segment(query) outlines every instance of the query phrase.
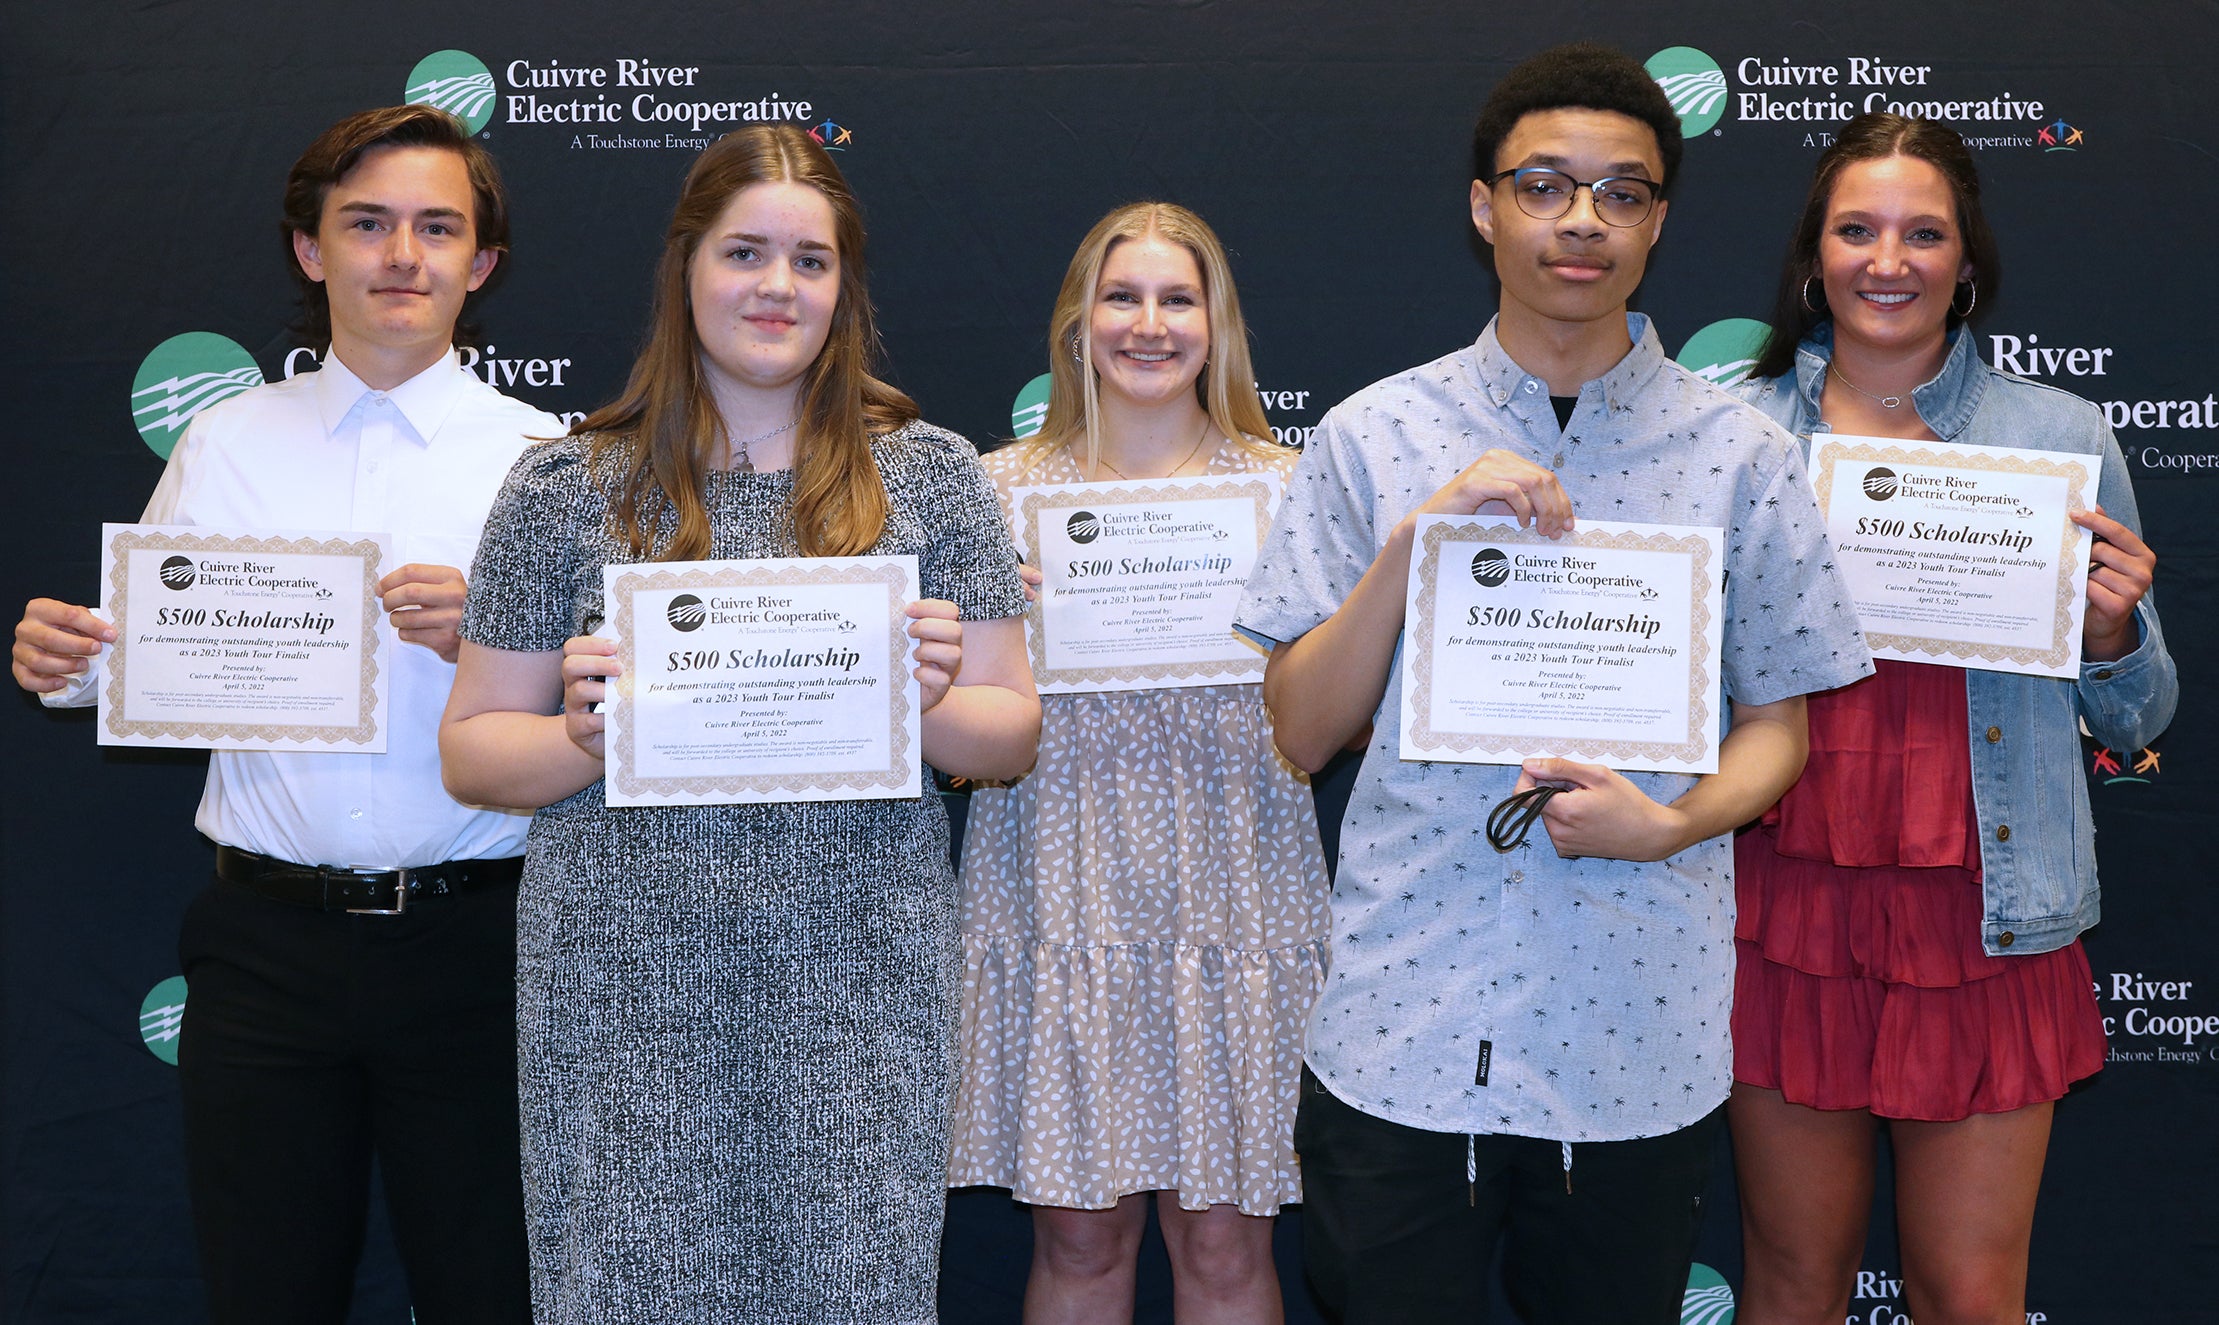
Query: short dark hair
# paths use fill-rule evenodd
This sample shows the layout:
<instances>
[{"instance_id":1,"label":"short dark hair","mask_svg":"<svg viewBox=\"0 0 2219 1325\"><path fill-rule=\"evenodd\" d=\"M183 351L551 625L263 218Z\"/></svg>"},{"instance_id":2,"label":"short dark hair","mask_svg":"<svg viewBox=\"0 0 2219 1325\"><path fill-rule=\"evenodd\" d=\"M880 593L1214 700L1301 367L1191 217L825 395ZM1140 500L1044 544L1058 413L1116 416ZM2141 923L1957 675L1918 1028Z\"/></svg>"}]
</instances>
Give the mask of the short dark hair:
<instances>
[{"instance_id":1,"label":"short dark hair","mask_svg":"<svg viewBox=\"0 0 2219 1325\"><path fill-rule=\"evenodd\" d=\"M1477 118L1473 133L1472 178L1478 180L1497 174L1497 155L1504 140L1524 115L1561 108L1578 108L1620 113L1649 125L1656 139L1663 167L1660 193L1676 179L1684 148L1679 117L1665 92L1643 66L1622 52L1597 43L1582 42L1560 46L1539 53L1514 67L1492 91Z\"/></svg>"},{"instance_id":2,"label":"short dark hair","mask_svg":"<svg viewBox=\"0 0 2219 1325\"><path fill-rule=\"evenodd\" d=\"M1819 271L1818 250L1834 187L1844 169L1854 163L1901 156L1922 160L1935 167L1951 188L1964 258L1972 265L1977 294L1975 305L1991 304L2000 286L2000 253L1982 206L1980 184L1973 157L1960 134L1942 123L1888 112L1867 112L1848 121L1819 158L1802 211L1798 217L1777 288L1768 338L1750 376L1758 378L1780 377L1794 369L1797 346L1830 314L1822 293L1814 305L1802 296ZM1964 321L1952 303L1944 324L1952 331Z\"/></svg>"},{"instance_id":3,"label":"short dark hair","mask_svg":"<svg viewBox=\"0 0 2219 1325\"><path fill-rule=\"evenodd\" d=\"M310 280L300 268L292 246L294 233L316 237L327 196L372 150L388 147L425 147L456 152L464 162L473 193L473 239L477 249L507 253L510 244L507 195L497 166L488 152L452 114L429 105L413 104L362 110L327 128L298 158L288 174L283 197L282 228L287 266L300 286L303 305L301 330L319 342L330 336L328 293L320 282Z\"/></svg>"}]
</instances>

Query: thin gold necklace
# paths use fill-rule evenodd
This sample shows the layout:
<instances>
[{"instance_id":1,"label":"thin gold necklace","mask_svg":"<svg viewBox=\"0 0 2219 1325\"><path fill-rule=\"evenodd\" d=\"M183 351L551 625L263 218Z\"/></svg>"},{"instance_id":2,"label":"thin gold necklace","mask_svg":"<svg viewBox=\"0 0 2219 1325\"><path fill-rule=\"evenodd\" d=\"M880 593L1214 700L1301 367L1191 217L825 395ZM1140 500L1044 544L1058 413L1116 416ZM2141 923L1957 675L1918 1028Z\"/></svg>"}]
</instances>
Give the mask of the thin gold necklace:
<instances>
[{"instance_id":1,"label":"thin gold necklace","mask_svg":"<svg viewBox=\"0 0 2219 1325\"><path fill-rule=\"evenodd\" d=\"M1192 450L1168 473L1162 476L1168 478L1176 475L1196 458L1210 434L1210 420L1206 417L1201 434ZM1130 482L1135 481L1119 470L1105 458L1097 454L1098 463L1122 480Z\"/></svg>"}]
</instances>

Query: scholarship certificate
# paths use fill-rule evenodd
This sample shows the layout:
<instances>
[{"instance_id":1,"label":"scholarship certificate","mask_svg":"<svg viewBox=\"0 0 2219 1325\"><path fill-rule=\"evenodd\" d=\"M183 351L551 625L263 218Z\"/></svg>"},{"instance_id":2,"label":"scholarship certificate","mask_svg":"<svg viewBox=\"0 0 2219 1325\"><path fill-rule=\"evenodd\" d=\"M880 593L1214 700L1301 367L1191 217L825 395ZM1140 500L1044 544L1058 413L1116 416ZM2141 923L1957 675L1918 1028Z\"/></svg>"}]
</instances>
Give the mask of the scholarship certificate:
<instances>
[{"instance_id":1,"label":"scholarship certificate","mask_svg":"<svg viewBox=\"0 0 2219 1325\"><path fill-rule=\"evenodd\" d=\"M1017 488L1013 495L1021 555L1043 571L1044 583L1027 615L1027 641L1036 684L1042 693L1152 689L1261 681L1264 653L1232 628L1235 609L1277 505L1282 484L1275 474L1232 475Z\"/></svg>"},{"instance_id":2,"label":"scholarship certificate","mask_svg":"<svg viewBox=\"0 0 2219 1325\"><path fill-rule=\"evenodd\" d=\"M1589 521L1554 541L1493 517L1419 516L1407 592L1401 736L1402 759L1509 764L1531 757L1563 757L1629 770L1707 773L1717 771L1723 543L1720 529Z\"/></svg>"},{"instance_id":3,"label":"scholarship certificate","mask_svg":"<svg viewBox=\"0 0 2219 1325\"><path fill-rule=\"evenodd\" d=\"M2058 677L2078 675L2090 535L2066 515L2094 504L2095 458L2033 450L1818 434L1809 472L1869 647L1876 657Z\"/></svg>"},{"instance_id":4,"label":"scholarship certificate","mask_svg":"<svg viewBox=\"0 0 2219 1325\"><path fill-rule=\"evenodd\" d=\"M189 526L105 524L102 551L103 605L117 632L98 697L98 739L101 744L252 750L332 750L374 753L386 750L390 652L395 641L377 592L391 541L381 533L272 533Z\"/></svg>"},{"instance_id":5,"label":"scholarship certificate","mask_svg":"<svg viewBox=\"0 0 2219 1325\"><path fill-rule=\"evenodd\" d=\"M615 640L623 673L610 684L606 736L606 802L612 806L711 804L914 797L921 791L919 688L911 672L905 608L919 596L914 556L645 563L603 567L607 635Z\"/></svg>"}]
</instances>

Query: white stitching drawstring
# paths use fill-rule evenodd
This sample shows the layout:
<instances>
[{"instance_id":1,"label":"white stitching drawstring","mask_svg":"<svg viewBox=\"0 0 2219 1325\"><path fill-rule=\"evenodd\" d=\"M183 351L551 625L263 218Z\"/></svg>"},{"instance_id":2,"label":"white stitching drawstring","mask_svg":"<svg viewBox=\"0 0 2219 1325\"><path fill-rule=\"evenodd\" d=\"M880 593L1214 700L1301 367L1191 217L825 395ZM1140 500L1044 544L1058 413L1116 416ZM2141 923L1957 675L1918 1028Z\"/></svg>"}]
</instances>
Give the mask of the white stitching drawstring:
<instances>
[{"instance_id":1,"label":"white stitching drawstring","mask_svg":"<svg viewBox=\"0 0 2219 1325\"><path fill-rule=\"evenodd\" d=\"M1476 1150L1476 1135L1467 1134L1467 1163L1468 1205L1476 1208L1476 1177L1477 1173Z\"/></svg>"},{"instance_id":2,"label":"white stitching drawstring","mask_svg":"<svg viewBox=\"0 0 2219 1325\"><path fill-rule=\"evenodd\" d=\"M1572 1144L1567 1140L1560 1142L1566 1194L1571 1194L1571 1172L1573 1163Z\"/></svg>"}]
</instances>

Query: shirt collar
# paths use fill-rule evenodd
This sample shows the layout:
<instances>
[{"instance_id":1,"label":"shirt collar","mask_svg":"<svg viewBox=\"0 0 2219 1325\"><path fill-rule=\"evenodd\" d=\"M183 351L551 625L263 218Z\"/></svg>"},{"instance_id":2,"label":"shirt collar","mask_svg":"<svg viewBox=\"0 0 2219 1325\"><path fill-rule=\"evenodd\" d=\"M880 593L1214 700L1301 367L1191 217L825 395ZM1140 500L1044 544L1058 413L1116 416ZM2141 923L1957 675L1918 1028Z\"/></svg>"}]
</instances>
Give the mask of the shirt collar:
<instances>
[{"instance_id":1,"label":"shirt collar","mask_svg":"<svg viewBox=\"0 0 2219 1325\"><path fill-rule=\"evenodd\" d=\"M1594 382L1582 385L1582 396L1589 385L1599 385L1606 406L1612 413L1627 407L1664 362L1664 354L1650 320L1643 313L1626 313L1631 348L1621 360ZM1479 384L1496 406L1505 408L1522 393L1529 379L1539 385L1533 396L1547 390L1547 384L1523 370L1501 347L1495 331L1500 318L1491 319L1475 346Z\"/></svg>"},{"instance_id":2,"label":"shirt collar","mask_svg":"<svg viewBox=\"0 0 2219 1325\"><path fill-rule=\"evenodd\" d=\"M428 445L459 400L465 384L457 353L451 348L439 360L390 391L377 392L360 379L333 351L325 351L313 385L314 397L327 433L335 433L367 397L381 396L392 404L421 444Z\"/></svg>"},{"instance_id":3,"label":"shirt collar","mask_svg":"<svg viewBox=\"0 0 2219 1325\"><path fill-rule=\"evenodd\" d=\"M1936 375L1912 391L1913 404L1922 420L1944 441L1954 440L1971 422L1989 381L1973 348L1973 338L1963 323L1949 336L1949 349ZM1824 321L1813 327L1797 348L1796 383L1808 419L1820 418L1820 400L1832 351L1832 322Z\"/></svg>"}]
</instances>

